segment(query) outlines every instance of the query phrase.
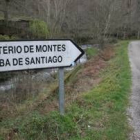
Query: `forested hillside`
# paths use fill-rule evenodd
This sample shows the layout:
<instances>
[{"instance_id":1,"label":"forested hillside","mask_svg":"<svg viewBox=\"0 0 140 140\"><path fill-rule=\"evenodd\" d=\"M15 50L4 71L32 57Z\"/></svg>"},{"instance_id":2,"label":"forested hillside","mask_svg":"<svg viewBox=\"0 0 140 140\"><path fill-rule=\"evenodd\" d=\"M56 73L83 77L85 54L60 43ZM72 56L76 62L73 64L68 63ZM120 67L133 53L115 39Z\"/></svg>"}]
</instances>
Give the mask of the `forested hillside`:
<instances>
[{"instance_id":1,"label":"forested hillside","mask_svg":"<svg viewBox=\"0 0 140 140\"><path fill-rule=\"evenodd\" d=\"M100 41L104 41L108 38L116 37L119 38L124 39L132 37L137 37L138 39L140 35L139 31L140 31L139 25L140 21L140 13L139 9L140 5L140 1L138 0L80 0L0 0L0 18L5 20L5 24L9 21L16 21L23 20L28 22L29 20L36 19L46 22L49 32L48 38L68 38L70 37L75 39L80 42L84 41L89 42L87 41L91 41L94 43L99 43Z\"/></svg>"}]
</instances>

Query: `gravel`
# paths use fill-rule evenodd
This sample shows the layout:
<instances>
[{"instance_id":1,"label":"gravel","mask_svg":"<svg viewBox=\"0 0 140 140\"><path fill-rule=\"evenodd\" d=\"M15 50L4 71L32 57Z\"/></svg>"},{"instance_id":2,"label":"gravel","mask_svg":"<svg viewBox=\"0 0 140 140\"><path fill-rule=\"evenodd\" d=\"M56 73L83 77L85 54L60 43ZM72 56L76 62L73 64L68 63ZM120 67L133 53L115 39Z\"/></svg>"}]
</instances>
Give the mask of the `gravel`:
<instances>
[{"instance_id":1,"label":"gravel","mask_svg":"<svg viewBox=\"0 0 140 140\"><path fill-rule=\"evenodd\" d=\"M128 48L129 52L129 57L131 66L132 74L132 92L130 98L130 104L131 102L129 109L128 107L129 119L130 125L131 125L134 131L133 132L130 137L130 140L140 140L140 41L134 41L130 43Z\"/></svg>"}]
</instances>

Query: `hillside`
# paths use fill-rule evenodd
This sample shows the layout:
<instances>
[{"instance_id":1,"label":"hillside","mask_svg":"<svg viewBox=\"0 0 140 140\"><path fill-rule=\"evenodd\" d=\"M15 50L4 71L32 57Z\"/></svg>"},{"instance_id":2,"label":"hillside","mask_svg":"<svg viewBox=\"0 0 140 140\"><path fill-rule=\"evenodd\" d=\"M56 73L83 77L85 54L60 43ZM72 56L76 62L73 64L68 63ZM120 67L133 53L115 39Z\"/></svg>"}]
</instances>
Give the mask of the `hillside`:
<instances>
[{"instance_id":1,"label":"hillside","mask_svg":"<svg viewBox=\"0 0 140 140\"><path fill-rule=\"evenodd\" d=\"M117 44L117 47L110 47L90 59L87 63L82 66L78 66L72 73L68 74L65 81L66 85L66 91L65 102L66 112L64 116L59 115L58 110L57 88L57 84L52 83L39 94L35 98L31 98L24 102L20 103L11 102L7 103L1 105L0 118L1 118L0 125L0 135L1 140L7 139L14 140L18 140L22 139L31 140L31 139L38 140L43 139L41 140L51 139L49 140L60 139L75 140L97 139L104 140L102 139L112 140L114 137L119 140L123 140L128 139L128 135L129 129L127 120L126 115L126 110L128 103L128 99L130 88L130 71L127 52L127 48L128 42L122 42Z\"/></svg>"},{"instance_id":2,"label":"hillside","mask_svg":"<svg viewBox=\"0 0 140 140\"><path fill-rule=\"evenodd\" d=\"M49 38L70 38L74 39L77 43L99 43L109 41L111 42L114 38L122 39L139 38L139 13L140 15L139 9L140 5L138 0L120 0L116 1L112 0L86 0L88 1L80 0L58 0L60 1L52 0L44 0L40 1L36 0L29 0L31 1L26 0L22 1L23 0L2 0L0 3L0 19L4 19L6 25L10 21L14 19L19 19L19 18L23 20L28 18L35 20L40 20L46 22L49 32L50 30ZM27 36L23 37L26 38Z\"/></svg>"}]
</instances>

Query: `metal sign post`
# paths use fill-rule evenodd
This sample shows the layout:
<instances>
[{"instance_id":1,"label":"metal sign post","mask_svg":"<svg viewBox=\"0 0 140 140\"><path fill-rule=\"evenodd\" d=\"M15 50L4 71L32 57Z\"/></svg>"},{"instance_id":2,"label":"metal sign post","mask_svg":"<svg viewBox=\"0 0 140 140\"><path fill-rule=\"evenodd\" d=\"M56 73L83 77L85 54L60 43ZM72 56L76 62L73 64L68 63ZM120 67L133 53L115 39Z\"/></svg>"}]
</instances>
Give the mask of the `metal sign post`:
<instances>
[{"instance_id":1,"label":"metal sign post","mask_svg":"<svg viewBox=\"0 0 140 140\"><path fill-rule=\"evenodd\" d=\"M60 114L63 115L64 115L64 68L59 68L59 106Z\"/></svg>"}]
</instances>

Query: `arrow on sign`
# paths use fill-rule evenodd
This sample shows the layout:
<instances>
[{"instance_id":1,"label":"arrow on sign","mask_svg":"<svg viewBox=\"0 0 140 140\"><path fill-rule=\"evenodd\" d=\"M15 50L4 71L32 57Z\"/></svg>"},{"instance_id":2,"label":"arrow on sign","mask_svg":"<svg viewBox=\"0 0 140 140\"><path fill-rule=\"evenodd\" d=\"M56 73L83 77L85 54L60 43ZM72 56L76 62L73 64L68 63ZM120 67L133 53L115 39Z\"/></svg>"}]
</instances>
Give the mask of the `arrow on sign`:
<instances>
[{"instance_id":1,"label":"arrow on sign","mask_svg":"<svg viewBox=\"0 0 140 140\"><path fill-rule=\"evenodd\" d=\"M21 70L35 69L46 68L52 68L67 67L71 66L72 63L77 61L84 53L85 52L72 41L70 40L42 40L40 41L4 41L0 42L0 72L8 71Z\"/></svg>"}]
</instances>

